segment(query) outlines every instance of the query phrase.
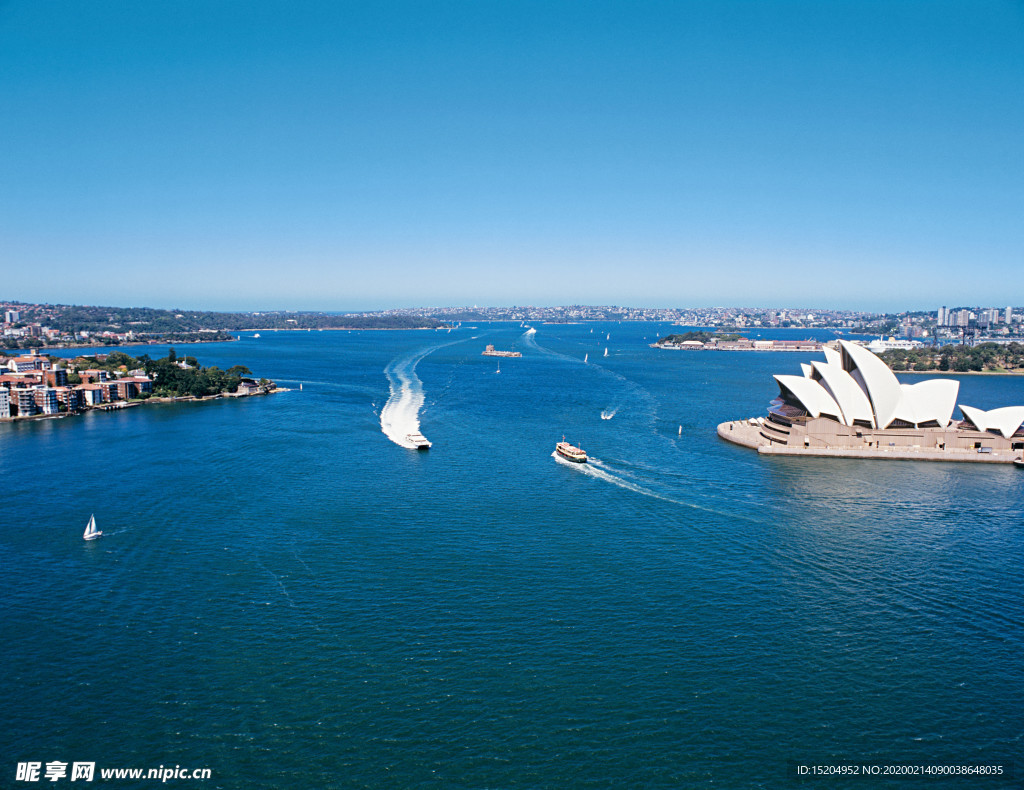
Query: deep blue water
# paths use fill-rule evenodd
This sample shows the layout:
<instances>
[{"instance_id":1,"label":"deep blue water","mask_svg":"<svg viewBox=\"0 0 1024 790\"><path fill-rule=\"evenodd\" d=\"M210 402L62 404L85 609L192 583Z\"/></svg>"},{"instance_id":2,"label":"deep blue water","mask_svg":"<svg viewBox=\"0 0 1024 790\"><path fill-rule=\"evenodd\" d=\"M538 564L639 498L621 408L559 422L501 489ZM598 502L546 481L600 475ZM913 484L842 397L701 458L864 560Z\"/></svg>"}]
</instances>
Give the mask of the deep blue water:
<instances>
[{"instance_id":1,"label":"deep blue water","mask_svg":"<svg viewBox=\"0 0 1024 790\"><path fill-rule=\"evenodd\" d=\"M825 459L769 459L717 440L717 422L761 414L776 391L771 373L795 373L814 353L663 352L648 347L669 325L608 323L552 326L485 325L453 331L269 333L228 344L177 347L206 364L244 364L294 390L264 398L141 407L120 412L0 427L3 490L0 709L0 787L12 786L17 761L93 761L103 767L211 767L207 788L779 787L792 785L789 761L1007 765L1020 758L1024 736L1024 473L1012 467ZM1024 403L1024 377L963 376L960 401L983 408ZM832 781L807 786L1016 787L1024 778L1020 764L1002 780ZM393 389L394 434L414 420L435 446L426 454L403 449L382 433L381 414ZM562 434L589 451L595 463L579 468L551 457ZM487 343L524 352L518 360L481 357ZM93 511L105 536L87 544L80 535Z\"/></svg>"}]
</instances>

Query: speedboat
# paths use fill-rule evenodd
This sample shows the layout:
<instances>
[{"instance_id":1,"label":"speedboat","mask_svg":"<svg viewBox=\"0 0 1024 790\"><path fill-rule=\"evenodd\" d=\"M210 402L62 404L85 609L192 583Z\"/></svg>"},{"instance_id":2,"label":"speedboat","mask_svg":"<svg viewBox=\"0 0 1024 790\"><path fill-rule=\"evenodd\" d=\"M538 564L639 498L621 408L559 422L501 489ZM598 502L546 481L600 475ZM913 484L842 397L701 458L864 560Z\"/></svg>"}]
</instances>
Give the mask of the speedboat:
<instances>
[{"instance_id":1,"label":"speedboat","mask_svg":"<svg viewBox=\"0 0 1024 790\"><path fill-rule=\"evenodd\" d=\"M415 432L406 435L406 440L412 444L417 450L425 450L430 448L432 444L421 432Z\"/></svg>"}]
</instances>

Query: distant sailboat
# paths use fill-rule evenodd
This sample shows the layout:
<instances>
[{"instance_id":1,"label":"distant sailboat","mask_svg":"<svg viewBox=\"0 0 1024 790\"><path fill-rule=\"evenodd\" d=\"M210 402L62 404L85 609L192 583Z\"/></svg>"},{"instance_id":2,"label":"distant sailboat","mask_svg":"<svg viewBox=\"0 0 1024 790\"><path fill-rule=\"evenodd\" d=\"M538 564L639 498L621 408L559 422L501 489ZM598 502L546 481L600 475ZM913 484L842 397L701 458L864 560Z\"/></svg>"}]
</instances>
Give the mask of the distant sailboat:
<instances>
[{"instance_id":1,"label":"distant sailboat","mask_svg":"<svg viewBox=\"0 0 1024 790\"><path fill-rule=\"evenodd\" d=\"M102 532L97 529L94 514L91 516L84 533L82 537L86 540L93 540L102 536Z\"/></svg>"},{"instance_id":2,"label":"distant sailboat","mask_svg":"<svg viewBox=\"0 0 1024 790\"><path fill-rule=\"evenodd\" d=\"M498 362L497 367L496 373L499 374L500 374L500 362Z\"/></svg>"},{"instance_id":3,"label":"distant sailboat","mask_svg":"<svg viewBox=\"0 0 1024 790\"><path fill-rule=\"evenodd\" d=\"M604 351L604 357L608 357L608 351L607 346Z\"/></svg>"},{"instance_id":4,"label":"distant sailboat","mask_svg":"<svg viewBox=\"0 0 1024 790\"><path fill-rule=\"evenodd\" d=\"M606 340L610 340L610 334L609 332L606 336Z\"/></svg>"},{"instance_id":5,"label":"distant sailboat","mask_svg":"<svg viewBox=\"0 0 1024 790\"><path fill-rule=\"evenodd\" d=\"M584 363L587 363L589 355L589 353L587 353L585 354Z\"/></svg>"}]
</instances>

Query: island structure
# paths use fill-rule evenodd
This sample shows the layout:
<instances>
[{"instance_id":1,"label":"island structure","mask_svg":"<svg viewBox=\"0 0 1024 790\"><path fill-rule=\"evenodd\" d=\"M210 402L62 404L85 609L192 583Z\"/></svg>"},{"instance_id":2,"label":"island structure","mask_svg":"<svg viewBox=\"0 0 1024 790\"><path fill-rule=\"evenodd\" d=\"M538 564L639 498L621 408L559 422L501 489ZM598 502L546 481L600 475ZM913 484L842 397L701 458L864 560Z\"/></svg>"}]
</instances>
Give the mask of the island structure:
<instances>
[{"instance_id":1,"label":"island structure","mask_svg":"<svg viewBox=\"0 0 1024 790\"><path fill-rule=\"evenodd\" d=\"M1011 463L1024 457L1024 406L1012 406L986 411L959 403L963 420L952 420L959 389L959 381L931 379L914 384L901 384L889 367L867 348L841 339L838 350L824 347L825 360L801 365L802 375L774 375L780 391L764 416L722 423L716 428L720 438L768 455L936 460L993 463Z\"/></svg>"},{"instance_id":2,"label":"island structure","mask_svg":"<svg viewBox=\"0 0 1024 790\"><path fill-rule=\"evenodd\" d=\"M278 390L273 381L252 378L248 368L238 365L225 370L214 367L202 367L193 356L178 358L172 347L166 358L154 360L145 355L135 358L121 352L79 357L70 361L41 354L33 349L31 353L10 357L0 356L0 420L5 421L53 417L95 410L107 411L147 403L267 394Z\"/></svg>"},{"instance_id":3,"label":"island structure","mask_svg":"<svg viewBox=\"0 0 1024 790\"><path fill-rule=\"evenodd\" d=\"M521 352L515 351L510 351L496 350L493 344L488 344L482 354L483 356L502 357L522 357Z\"/></svg>"}]
</instances>

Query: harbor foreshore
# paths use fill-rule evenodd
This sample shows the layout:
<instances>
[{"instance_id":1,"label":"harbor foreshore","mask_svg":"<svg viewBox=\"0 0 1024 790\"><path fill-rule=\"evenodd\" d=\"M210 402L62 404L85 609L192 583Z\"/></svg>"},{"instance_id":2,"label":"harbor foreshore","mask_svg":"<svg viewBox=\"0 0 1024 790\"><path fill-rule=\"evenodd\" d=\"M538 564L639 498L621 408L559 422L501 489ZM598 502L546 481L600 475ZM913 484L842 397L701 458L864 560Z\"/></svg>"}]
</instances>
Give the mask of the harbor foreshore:
<instances>
[{"instance_id":1,"label":"harbor foreshore","mask_svg":"<svg viewBox=\"0 0 1024 790\"><path fill-rule=\"evenodd\" d=\"M718 436L726 441L756 450L761 455L797 457L832 457L866 459L937 461L1000 464L1008 464L1022 457L1022 449L1013 449L1010 442L1001 442L991 434L957 428L898 431L856 430L847 434L831 431L827 434L817 433L813 429L775 436L776 427L763 418L723 422L717 426Z\"/></svg>"}]
</instances>

